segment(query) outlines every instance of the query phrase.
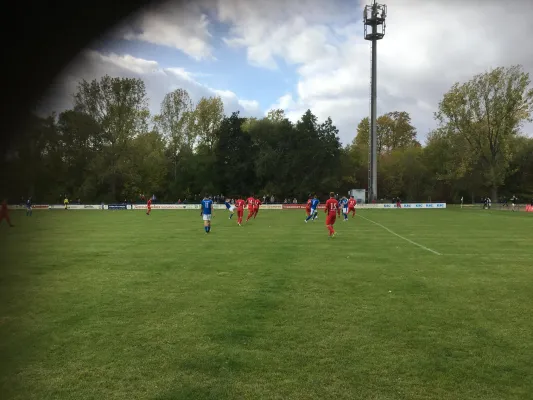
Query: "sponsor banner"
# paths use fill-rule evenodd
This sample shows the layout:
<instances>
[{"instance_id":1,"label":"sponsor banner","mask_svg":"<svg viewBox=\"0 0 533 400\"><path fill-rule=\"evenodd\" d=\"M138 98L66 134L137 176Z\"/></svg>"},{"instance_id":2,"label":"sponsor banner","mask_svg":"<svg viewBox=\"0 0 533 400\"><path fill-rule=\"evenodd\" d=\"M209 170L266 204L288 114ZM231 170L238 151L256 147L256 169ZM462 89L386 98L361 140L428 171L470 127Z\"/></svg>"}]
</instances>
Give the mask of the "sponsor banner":
<instances>
[{"instance_id":1,"label":"sponsor banner","mask_svg":"<svg viewBox=\"0 0 533 400\"><path fill-rule=\"evenodd\" d=\"M401 205L401 208L408 209L441 209L446 208L446 203L406 203ZM355 209L394 209L398 208L396 204L358 204ZM303 204L283 204L282 207L284 209L305 209L307 205ZM318 208L322 211L325 207L325 203L321 203Z\"/></svg>"},{"instance_id":2,"label":"sponsor banner","mask_svg":"<svg viewBox=\"0 0 533 400\"><path fill-rule=\"evenodd\" d=\"M100 210L104 209L103 205L85 205L73 204L69 204L67 207L68 210ZM64 210L65 206L63 205L50 205L46 207L51 210Z\"/></svg>"},{"instance_id":3,"label":"sponsor banner","mask_svg":"<svg viewBox=\"0 0 533 400\"><path fill-rule=\"evenodd\" d=\"M103 210L104 208L102 204L98 205L83 205L83 209L88 210Z\"/></svg>"},{"instance_id":4,"label":"sponsor banner","mask_svg":"<svg viewBox=\"0 0 533 400\"><path fill-rule=\"evenodd\" d=\"M282 209L304 209L307 207L306 204L282 204Z\"/></svg>"},{"instance_id":5,"label":"sponsor banner","mask_svg":"<svg viewBox=\"0 0 533 400\"><path fill-rule=\"evenodd\" d=\"M446 208L446 203L404 203L399 207L395 204L368 204L358 205L357 208L361 208L363 209L368 208L391 209L395 209L399 208L406 209L441 209Z\"/></svg>"},{"instance_id":6,"label":"sponsor banner","mask_svg":"<svg viewBox=\"0 0 533 400\"><path fill-rule=\"evenodd\" d=\"M151 209L154 210L161 209L168 210L172 209L173 210L191 210L196 209L196 210L200 209L200 205L198 204L152 204ZM133 209L145 210L147 209L147 205L145 204L141 205L135 204L137 205L133 205Z\"/></svg>"},{"instance_id":7,"label":"sponsor banner","mask_svg":"<svg viewBox=\"0 0 533 400\"><path fill-rule=\"evenodd\" d=\"M265 204L260 206L260 210L264 209L269 210L280 210L283 208L282 204Z\"/></svg>"},{"instance_id":8,"label":"sponsor banner","mask_svg":"<svg viewBox=\"0 0 533 400\"><path fill-rule=\"evenodd\" d=\"M109 205L108 206L108 210L125 210L127 209L127 205L125 204L111 204Z\"/></svg>"},{"instance_id":9,"label":"sponsor banner","mask_svg":"<svg viewBox=\"0 0 533 400\"><path fill-rule=\"evenodd\" d=\"M99 205L94 204L92 205L80 205L74 204L72 205L68 205L68 209L75 210L100 210L104 209L102 204ZM64 208L64 206L60 206L58 207Z\"/></svg>"},{"instance_id":10,"label":"sponsor banner","mask_svg":"<svg viewBox=\"0 0 533 400\"><path fill-rule=\"evenodd\" d=\"M26 206L24 205L8 205L8 210L26 210ZM32 205L32 209L34 210L45 209L49 209L49 205L45 205L35 204L37 205Z\"/></svg>"},{"instance_id":11,"label":"sponsor banner","mask_svg":"<svg viewBox=\"0 0 533 400\"><path fill-rule=\"evenodd\" d=\"M58 209L63 209L66 207L63 205L49 205L49 209L52 210L56 210L54 209L60 210ZM69 204L68 208L70 209L71 207Z\"/></svg>"}]
</instances>

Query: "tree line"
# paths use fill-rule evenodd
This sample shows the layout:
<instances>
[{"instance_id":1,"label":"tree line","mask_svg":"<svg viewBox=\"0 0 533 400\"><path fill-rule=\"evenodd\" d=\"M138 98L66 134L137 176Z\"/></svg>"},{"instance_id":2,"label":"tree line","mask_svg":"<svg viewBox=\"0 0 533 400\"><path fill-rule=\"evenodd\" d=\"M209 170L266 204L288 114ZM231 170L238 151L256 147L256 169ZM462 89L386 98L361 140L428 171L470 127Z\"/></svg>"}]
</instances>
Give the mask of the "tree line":
<instances>
[{"instance_id":1,"label":"tree line","mask_svg":"<svg viewBox=\"0 0 533 400\"><path fill-rule=\"evenodd\" d=\"M295 124L288 120L282 110L271 110L265 118L243 118L237 111L227 115L220 97L203 98L195 105L186 90L178 89L164 96L159 114L151 116L144 82L140 79L105 76L99 80L79 82L71 109L44 118L33 115L26 134L13 140L2 167L5 196L13 201L30 196L37 202L55 202L63 194L89 202L135 201L142 194L155 194L160 201L194 200L202 193L220 193L229 197L252 194L305 200L310 192L324 195L332 190L342 194L353 188L367 188L368 177L369 119L365 118L358 124L353 142L343 147L331 117L322 122L308 109ZM391 111L377 119L378 151L378 194L381 199L400 198L406 201L438 201L455 202L462 197L468 200L489 195L494 201L503 196L515 195L529 199L533 194L533 139L520 131L523 123L531 120L533 97L529 76L520 66L498 68L475 76L467 82L455 84L442 98L435 116L438 126L428 137L424 146L416 140L417 132L407 111Z\"/></svg>"}]
</instances>

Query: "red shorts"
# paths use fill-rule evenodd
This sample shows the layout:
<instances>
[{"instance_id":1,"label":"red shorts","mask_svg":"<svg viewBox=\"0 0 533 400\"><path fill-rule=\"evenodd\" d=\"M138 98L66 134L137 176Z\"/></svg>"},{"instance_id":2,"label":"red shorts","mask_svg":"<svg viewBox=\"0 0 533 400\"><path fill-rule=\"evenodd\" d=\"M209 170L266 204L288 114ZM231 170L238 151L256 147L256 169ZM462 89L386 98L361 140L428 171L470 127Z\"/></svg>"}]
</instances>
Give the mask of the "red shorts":
<instances>
[{"instance_id":1,"label":"red shorts","mask_svg":"<svg viewBox=\"0 0 533 400\"><path fill-rule=\"evenodd\" d=\"M238 216L242 216L244 212L244 209L237 209L237 214Z\"/></svg>"},{"instance_id":2,"label":"red shorts","mask_svg":"<svg viewBox=\"0 0 533 400\"><path fill-rule=\"evenodd\" d=\"M355 211L355 207L349 207L348 211L350 212L351 211Z\"/></svg>"},{"instance_id":3,"label":"red shorts","mask_svg":"<svg viewBox=\"0 0 533 400\"><path fill-rule=\"evenodd\" d=\"M259 208L257 207L253 209L253 212L258 212Z\"/></svg>"},{"instance_id":4,"label":"red shorts","mask_svg":"<svg viewBox=\"0 0 533 400\"><path fill-rule=\"evenodd\" d=\"M251 213L253 213L254 209L252 208L248 208L248 212Z\"/></svg>"},{"instance_id":5,"label":"red shorts","mask_svg":"<svg viewBox=\"0 0 533 400\"><path fill-rule=\"evenodd\" d=\"M326 225L333 225L336 221L336 214L328 214L326 218Z\"/></svg>"},{"instance_id":6,"label":"red shorts","mask_svg":"<svg viewBox=\"0 0 533 400\"><path fill-rule=\"evenodd\" d=\"M306 213L309 214L310 214L311 210L310 208L306 208Z\"/></svg>"}]
</instances>

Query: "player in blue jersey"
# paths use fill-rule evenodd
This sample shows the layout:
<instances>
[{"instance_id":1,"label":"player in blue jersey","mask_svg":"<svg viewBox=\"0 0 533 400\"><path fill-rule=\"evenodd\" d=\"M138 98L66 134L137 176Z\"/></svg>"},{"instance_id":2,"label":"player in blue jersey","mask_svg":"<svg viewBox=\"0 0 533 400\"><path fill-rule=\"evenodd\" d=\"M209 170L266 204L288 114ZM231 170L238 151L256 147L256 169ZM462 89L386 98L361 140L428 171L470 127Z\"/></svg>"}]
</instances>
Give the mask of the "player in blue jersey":
<instances>
[{"instance_id":1,"label":"player in blue jersey","mask_svg":"<svg viewBox=\"0 0 533 400\"><path fill-rule=\"evenodd\" d=\"M233 217L235 210L235 206L230 203L227 201L225 201L225 205L227 209L230 213L230 215L229 219L231 219Z\"/></svg>"},{"instance_id":2,"label":"player in blue jersey","mask_svg":"<svg viewBox=\"0 0 533 400\"><path fill-rule=\"evenodd\" d=\"M344 195L339 202L340 206L341 206L344 219L343 222L348 221L348 200Z\"/></svg>"},{"instance_id":3,"label":"player in blue jersey","mask_svg":"<svg viewBox=\"0 0 533 400\"><path fill-rule=\"evenodd\" d=\"M26 216L32 216L32 201L31 197L29 197L26 202Z\"/></svg>"},{"instance_id":4,"label":"player in blue jersey","mask_svg":"<svg viewBox=\"0 0 533 400\"><path fill-rule=\"evenodd\" d=\"M206 233L209 233L211 228L211 220L213 215L212 210L213 212L213 201L206 195L202 201L201 204L201 214L203 218L204 224L204 229Z\"/></svg>"},{"instance_id":5,"label":"player in blue jersey","mask_svg":"<svg viewBox=\"0 0 533 400\"><path fill-rule=\"evenodd\" d=\"M314 221L319 218L318 217L318 207L320 203L319 199L318 199L317 195L314 195L313 199L311 200L309 217L307 217L305 221L306 223L310 220L312 219Z\"/></svg>"}]
</instances>

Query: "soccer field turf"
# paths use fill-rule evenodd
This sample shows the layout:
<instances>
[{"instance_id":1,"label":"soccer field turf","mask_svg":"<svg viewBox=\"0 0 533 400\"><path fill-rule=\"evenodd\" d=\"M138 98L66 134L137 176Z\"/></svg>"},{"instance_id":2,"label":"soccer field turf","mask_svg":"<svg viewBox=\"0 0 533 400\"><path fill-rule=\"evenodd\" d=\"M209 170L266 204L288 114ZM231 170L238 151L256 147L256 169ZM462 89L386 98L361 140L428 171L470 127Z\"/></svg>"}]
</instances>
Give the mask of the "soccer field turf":
<instances>
[{"instance_id":1,"label":"soccer field turf","mask_svg":"<svg viewBox=\"0 0 533 400\"><path fill-rule=\"evenodd\" d=\"M304 224L304 211L261 210L256 220L239 228L226 211L216 210L212 232L206 236L198 211L154 211L150 218L141 211L36 211L28 218L21 212L11 213L15 229L1 223L2 265L0 275L0 378L2 399L219 399L421 399L531 399L533 395L533 250L530 237L533 227L533 214L474 210L360 210L357 218L335 224L339 236L329 240L321 212L319 222Z\"/></svg>"}]
</instances>

